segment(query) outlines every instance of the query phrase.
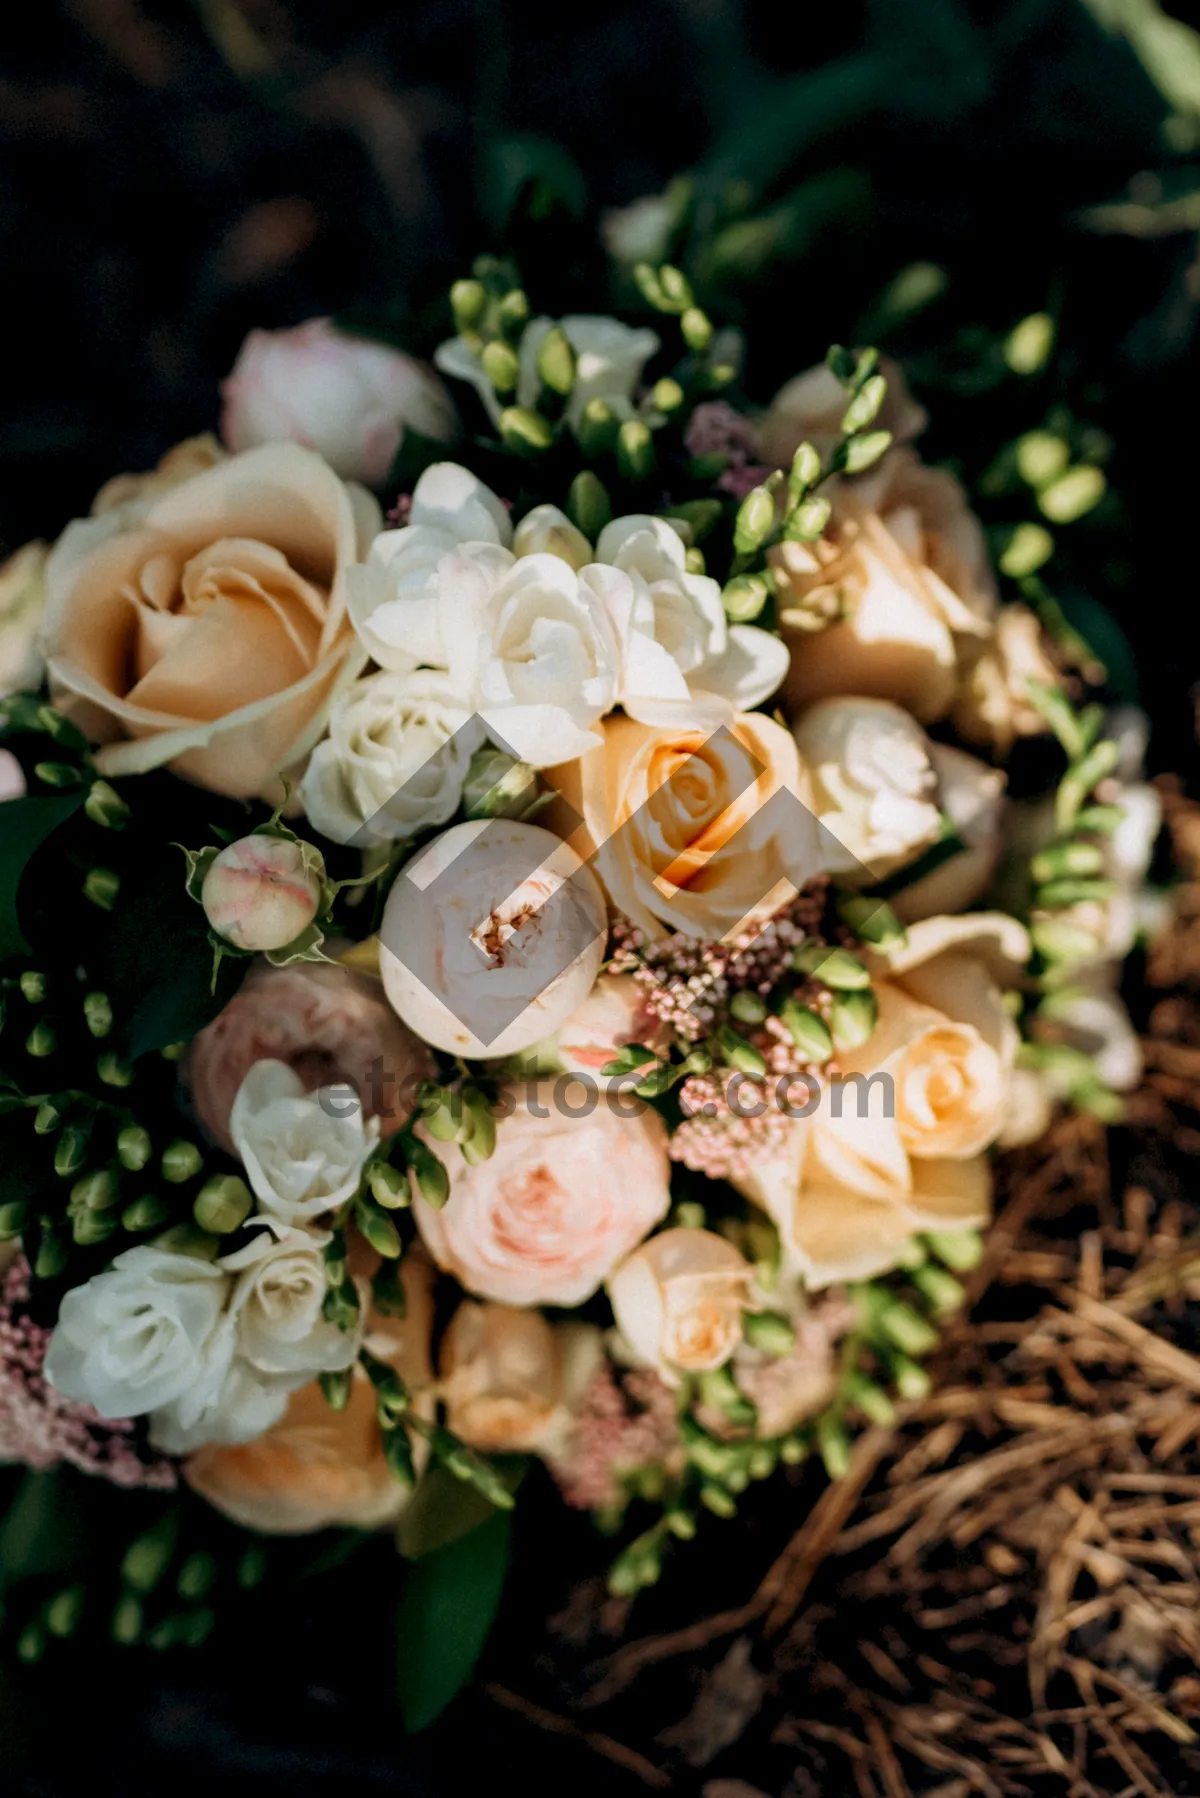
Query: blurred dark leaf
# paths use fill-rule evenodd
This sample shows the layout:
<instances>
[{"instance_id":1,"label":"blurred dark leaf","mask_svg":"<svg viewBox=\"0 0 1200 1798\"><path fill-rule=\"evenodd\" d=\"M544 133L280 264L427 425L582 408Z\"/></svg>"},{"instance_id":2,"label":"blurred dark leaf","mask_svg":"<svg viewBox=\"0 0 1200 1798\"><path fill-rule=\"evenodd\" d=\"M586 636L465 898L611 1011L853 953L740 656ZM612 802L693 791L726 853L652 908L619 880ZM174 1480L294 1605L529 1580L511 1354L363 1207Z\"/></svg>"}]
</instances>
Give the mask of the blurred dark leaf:
<instances>
[{"instance_id":1,"label":"blurred dark leaf","mask_svg":"<svg viewBox=\"0 0 1200 1798\"><path fill-rule=\"evenodd\" d=\"M0 958L29 952L19 921L18 904L21 880L33 855L54 832L80 809L86 796L86 788L52 797L26 797L4 803L3 832L0 836Z\"/></svg>"},{"instance_id":2,"label":"blurred dark leaf","mask_svg":"<svg viewBox=\"0 0 1200 1798\"><path fill-rule=\"evenodd\" d=\"M480 204L485 218L498 234L507 231L519 213L524 212L537 219L545 219L558 205L574 220L582 219L587 207L587 189L583 174L570 154L557 143L534 135L518 134L498 137L486 145L481 155L479 175Z\"/></svg>"},{"instance_id":3,"label":"blurred dark leaf","mask_svg":"<svg viewBox=\"0 0 1200 1798\"><path fill-rule=\"evenodd\" d=\"M0 1525L0 1590L23 1580L63 1575L80 1566L90 1550L86 1508L82 1502L79 1479L62 1469L26 1472Z\"/></svg>"},{"instance_id":4,"label":"blurred dark leaf","mask_svg":"<svg viewBox=\"0 0 1200 1798\"><path fill-rule=\"evenodd\" d=\"M472 1675L498 1609L511 1551L511 1519L507 1513L497 1512L489 1519L457 1540L424 1556L410 1566L396 1614L397 1648L397 1690L406 1728L414 1733L430 1726Z\"/></svg>"}]
</instances>

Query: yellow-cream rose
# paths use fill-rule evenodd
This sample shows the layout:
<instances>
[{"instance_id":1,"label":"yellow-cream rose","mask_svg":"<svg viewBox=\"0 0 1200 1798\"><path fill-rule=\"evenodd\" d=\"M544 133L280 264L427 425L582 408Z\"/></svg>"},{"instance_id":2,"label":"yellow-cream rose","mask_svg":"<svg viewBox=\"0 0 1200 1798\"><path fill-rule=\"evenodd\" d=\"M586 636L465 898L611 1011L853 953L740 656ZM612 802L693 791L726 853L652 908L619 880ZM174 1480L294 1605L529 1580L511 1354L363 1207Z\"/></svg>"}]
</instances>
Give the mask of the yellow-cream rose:
<instances>
[{"instance_id":1,"label":"yellow-cream rose","mask_svg":"<svg viewBox=\"0 0 1200 1798\"><path fill-rule=\"evenodd\" d=\"M1045 717L1030 700L1030 681L1057 687L1059 675L1047 651L1041 625L1033 612L1021 603L1002 606L989 636L971 645L951 714L955 730L969 742L993 748L1002 756L1007 755L1018 737L1044 734L1049 729Z\"/></svg>"},{"instance_id":2,"label":"yellow-cream rose","mask_svg":"<svg viewBox=\"0 0 1200 1798\"><path fill-rule=\"evenodd\" d=\"M395 1520L409 1496L391 1470L384 1453L373 1387L362 1368L355 1366L348 1405L334 1411L315 1380L293 1394L283 1419L255 1440L238 1446L207 1445L192 1455L185 1464L186 1480L202 1497L238 1524L268 1534L305 1534L329 1527L379 1528ZM433 1371L429 1353L434 1304L432 1268L419 1251L406 1257L400 1270L407 1304L404 1319L373 1315L365 1342L371 1353L392 1366L412 1392L420 1415L432 1417Z\"/></svg>"},{"instance_id":3,"label":"yellow-cream rose","mask_svg":"<svg viewBox=\"0 0 1200 1798\"><path fill-rule=\"evenodd\" d=\"M956 481L947 473L926 468L912 451L889 454L877 475L838 484L828 533L815 544L784 543L770 553L778 575L784 581L779 618L793 653L784 691L793 707L848 693L893 700L925 723L944 716L954 699L967 646L986 637L997 600L982 534ZM835 623L814 630L813 619L833 616Z\"/></svg>"},{"instance_id":4,"label":"yellow-cream rose","mask_svg":"<svg viewBox=\"0 0 1200 1798\"><path fill-rule=\"evenodd\" d=\"M276 797L281 774L297 766L316 742L336 693L356 675L364 659L345 607L346 574L379 522L374 500L345 486L318 456L293 444L273 444L229 458L171 486L70 525L48 557L43 638L53 691L60 705L98 743L97 766L110 776L140 773L168 763L183 777L233 798Z\"/></svg>"},{"instance_id":5,"label":"yellow-cream rose","mask_svg":"<svg viewBox=\"0 0 1200 1798\"><path fill-rule=\"evenodd\" d=\"M677 1386L684 1375L714 1370L730 1359L743 1337L742 1313L746 1304L753 1270L734 1246L722 1237L701 1228L672 1228L648 1239L610 1276L607 1287L619 1331L639 1364L652 1367L668 1385Z\"/></svg>"},{"instance_id":6,"label":"yellow-cream rose","mask_svg":"<svg viewBox=\"0 0 1200 1798\"><path fill-rule=\"evenodd\" d=\"M736 715L717 732L652 727L618 715L602 723L603 745L577 761L552 771L550 778L583 819L584 828L569 839L582 854L597 850L595 866L613 906L653 938L668 929L717 939L778 908L822 869L818 829L809 809L811 794L796 746L788 732L762 713Z\"/></svg>"},{"instance_id":7,"label":"yellow-cream rose","mask_svg":"<svg viewBox=\"0 0 1200 1798\"><path fill-rule=\"evenodd\" d=\"M480 1451L556 1454L564 1448L575 1405L604 1359L599 1329L575 1322L554 1326L537 1310L464 1300L446 1331L440 1354L440 1394L446 1406L448 1427L463 1440Z\"/></svg>"}]
</instances>

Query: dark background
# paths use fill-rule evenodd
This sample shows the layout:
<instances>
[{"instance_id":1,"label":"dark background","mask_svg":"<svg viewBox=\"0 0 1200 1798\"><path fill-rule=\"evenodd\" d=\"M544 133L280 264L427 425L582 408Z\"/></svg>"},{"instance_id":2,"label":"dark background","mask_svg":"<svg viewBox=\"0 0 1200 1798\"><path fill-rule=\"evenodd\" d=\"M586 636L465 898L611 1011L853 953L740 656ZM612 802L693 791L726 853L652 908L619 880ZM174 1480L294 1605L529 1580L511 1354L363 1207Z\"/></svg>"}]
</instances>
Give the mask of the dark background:
<instances>
[{"instance_id":1,"label":"dark background","mask_svg":"<svg viewBox=\"0 0 1200 1798\"><path fill-rule=\"evenodd\" d=\"M1191 755L1198 528L1196 368L1200 270L1200 68L1136 0L1122 9L1137 43L1104 32L1083 0L839 0L837 5L721 0L421 0L407 4L286 0L67 0L7 11L0 33L0 282L6 313L0 405L0 534L7 549L59 530L111 473L148 466L176 439L216 424L217 389L247 329L339 313L427 348L439 335L438 297L475 254L515 236L535 305L604 304L596 215L695 170L704 224L693 245L706 302L752 332L748 385L764 400L787 375L885 319L880 296L902 268L925 261L946 271L943 296L888 339L913 359L934 418L928 449L978 474L1001 443L1059 404L1110 440L1111 499L1066 551L1063 579L1116 616L1132 643L1159 768L1180 768ZM25 1794L168 1793L219 1780L223 1793L448 1792L500 1781L515 1789L644 1790L604 1761L467 1695L431 1735L405 1744L389 1709L385 1543L338 1575L245 1607L198 1657L71 1652L8 1694L9 1753L33 1745L9 1789ZM543 1622L605 1555L585 1525L536 1491L518 1526L518 1563L484 1673L534 1695L562 1650ZM763 1494L674 1568L632 1620L637 1634L744 1597L818 1487L813 1477ZM1055 374L1017 402L979 389L970 372L999 334L1043 307L1060 323ZM541 226L521 215L520 173L531 166L570 191ZM565 148L579 177L528 136Z\"/></svg>"}]
</instances>

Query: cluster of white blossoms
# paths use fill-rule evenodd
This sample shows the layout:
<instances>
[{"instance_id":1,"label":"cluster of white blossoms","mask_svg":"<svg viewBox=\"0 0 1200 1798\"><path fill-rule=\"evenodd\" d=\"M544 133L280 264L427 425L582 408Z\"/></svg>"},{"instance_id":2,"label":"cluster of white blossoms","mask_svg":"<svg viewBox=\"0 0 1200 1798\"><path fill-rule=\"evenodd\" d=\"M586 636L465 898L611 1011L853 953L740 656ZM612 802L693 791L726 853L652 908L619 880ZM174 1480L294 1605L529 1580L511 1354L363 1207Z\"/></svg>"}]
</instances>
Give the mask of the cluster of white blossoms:
<instances>
[{"instance_id":1,"label":"cluster of white blossoms","mask_svg":"<svg viewBox=\"0 0 1200 1798\"><path fill-rule=\"evenodd\" d=\"M378 1135L378 1122L365 1123L361 1104L348 1086L308 1093L299 1077L284 1063L264 1060L250 1068L233 1106L232 1135L259 1211L247 1220L248 1243L214 1260L166 1246L138 1246L118 1255L109 1270L66 1294L47 1356L46 1374L58 1390L107 1418L148 1417L151 1443L168 1454L184 1454L206 1443L237 1444L252 1441L281 1420L291 1394L321 1374L353 1367L361 1345L361 1324L345 1331L323 1314L327 1287L324 1252L331 1239L319 1221L354 1194Z\"/></svg>"}]
</instances>

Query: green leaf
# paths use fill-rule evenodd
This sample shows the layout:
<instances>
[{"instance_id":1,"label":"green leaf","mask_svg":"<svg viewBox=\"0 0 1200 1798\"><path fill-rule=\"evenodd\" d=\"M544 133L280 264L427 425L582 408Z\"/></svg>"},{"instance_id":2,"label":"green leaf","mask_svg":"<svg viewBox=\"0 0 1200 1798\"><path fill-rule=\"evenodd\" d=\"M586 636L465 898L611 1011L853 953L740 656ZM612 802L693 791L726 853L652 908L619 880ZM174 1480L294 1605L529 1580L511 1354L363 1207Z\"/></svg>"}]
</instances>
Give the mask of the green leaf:
<instances>
[{"instance_id":1,"label":"green leaf","mask_svg":"<svg viewBox=\"0 0 1200 1798\"><path fill-rule=\"evenodd\" d=\"M575 220L581 219L587 207L586 181L574 160L559 144L532 134L516 134L498 137L486 146L482 157L479 179L481 207L494 229L504 233L520 210L535 219L544 219L558 204Z\"/></svg>"},{"instance_id":2,"label":"green leaf","mask_svg":"<svg viewBox=\"0 0 1200 1798\"><path fill-rule=\"evenodd\" d=\"M416 1561L460 1540L498 1514L497 1509L477 1488L453 1475L443 1466L431 1462L426 1468L399 1522L396 1539L401 1555ZM511 1465L505 1464L500 1469L508 1485L515 1490L524 1471L525 1460L513 1458Z\"/></svg>"},{"instance_id":3,"label":"green leaf","mask_svg":"<svg viewBox=\"0 0 1200 1798\"><path fill-rule=\"evenodd\" d=\"M412 1734L429 1727L472 1676L498 1608L511 1551L511 1524L508 1514L497 1512L479 1527L411 1565L397 1609L397 1690L405 1726Z\"/></svg>"},{"instance_id":4,"label":"green leaf","mask_svg":"<svg viewBox=\"0 0 1200 1798\"><path fill-rule=\"evenodd\" d=\"M1106 671L1107 685L1122 699L1135 704L1139 699L1139 679L1135 654L1123 630L1110 610L1101 602L1081 592L1072 590L1058 595L1061 609L1071 627L1084 639Z\"/></svg>"},{"instance_id":5,"label":"green leaf","mask_svg":"<svg viewBox=\"0 0 1200 1798\"><path fill-rule=\"evenodd\" d=\"M203 914L188 896L178 861L164 857L147 865L114 915L112 929L97 976L105 990L122 995L124 1003L117 1010L115 1046L130 1060L193 1037L216 1016L237 989L246 967L234 959L223 959L213 991L213 955Z\"/></svg>"},{"instance_id":6,"label":"green leaf","mask_svg":"<svg viewBox=\"0 0 1200 1798\"><path fill-rule=\"evenodd\" d=\"M0 1592L21 1580L66 1573L84 1562L89 1550L79 1478L62 1469L26 1472L0 1525Z\"/></svg>"},{"instance_id":7,"label":"green leaf","mask_svg":"<svg viewBox=\"0 0 1200 1798\"><path fill-rule=\"evenodd\" d=\"M53 797L27 797L6 801L3 817L3 831L0 835L0 958L27 953L29 948L20 926L18 915L18 897L21 880L32 857L45 841L82 806L86 797L86 788L78 791Z\"/></svg>"}]
</instances>

